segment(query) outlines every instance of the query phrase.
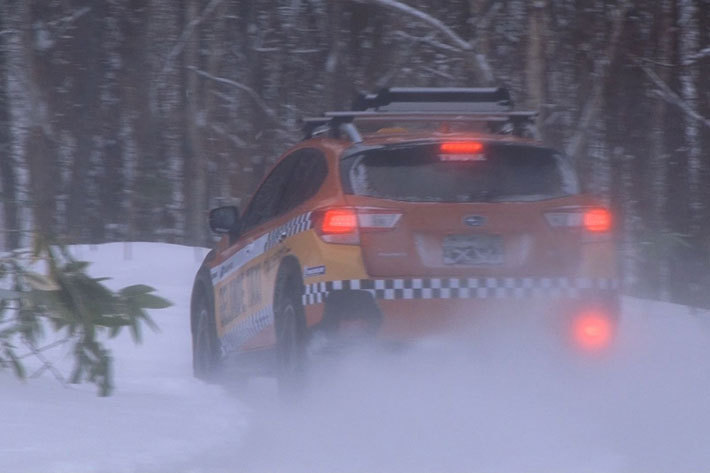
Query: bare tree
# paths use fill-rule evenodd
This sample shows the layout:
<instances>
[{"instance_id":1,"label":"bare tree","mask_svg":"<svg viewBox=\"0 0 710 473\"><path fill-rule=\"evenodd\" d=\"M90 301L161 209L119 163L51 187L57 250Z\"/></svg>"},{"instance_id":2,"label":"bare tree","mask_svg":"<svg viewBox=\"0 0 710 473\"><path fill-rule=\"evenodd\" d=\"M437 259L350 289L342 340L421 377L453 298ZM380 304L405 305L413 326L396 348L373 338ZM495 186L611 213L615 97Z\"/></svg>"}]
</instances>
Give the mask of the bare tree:
<instances>
[{"instance_id":1,"label":"bare tree","mask_svg":"<svg viewBox=\"0 0 710 473\"><path fill-rule=\"evenodd\" d=\"M526 75L528 102L534 109L541 109L546 100L546 58L544 46L547 42L545 36L548 32L547 19L547 1L533 1L530 7L529 17L528 48L526 67ZM541 113L538 117L537 129L543 129L544 117Z\"/></svg>"},{"instance_id":2,"label":"bare tree","mask_svg":"<svg viewBox=\"0 0 710 473\"><path fill-rule=\"evenodd\" d=\"M5 227L25 229L35 226L68 234L71 241L104 241L114 239L153 239L203 245L208 243L204 217L209 205L225 201L243 205L275 158L300 137L298 117L347 106L354 91L393 86L456 86L507 85L518 103L540 110L538 125L547 143L574 155L588 189L601 194L617 211L629 253L625 264L637 277L637 287L674 298L683 297L681 260L703 261L702 245L710 227L710 192L704 184L710 174L710 84L703 78L710 74L710 17L705 0L661 0L654 2L595 0L444 0L434 3L421 0L276 1L244 2L220 0L124 0L53 2L6 0L0 4L0 124L0 183ZM648 256L648 234L689 235L685 249L673 247L663 259ZM7 244L17 246L20 233L4 233ZM34 214L34 224L22 220Z\"/></svg>"},{"instance_id":3,"label":"bare tree","mask_svg":"<svg viewBox=\"0 0 710 473\"><path fill-rule=\"evenodd\" d=\"M612 25L608 43L603 55L596 59L594 75L594 82L585 102L577 121L576 131L570 140L567 149L567 153L578 161L580 160L593 122L597 117L601 109L603 96L611 77L610 66L616 59L619 51L619 43L624 27L627 12L631 6L628 1L622 0L614 13Z\"/></svg>"},{"instance_id":4,"label":"bare tree","mask_svg":"<svg viewBox=\"0 0 710 473\"><path fill-rule=\"evenodd\" d=\"M2 207L0 215L0 227L3 231L0 235L0 251L19 247L19 220L16 170L11 148L10 105L8 90L9 69L8 64L9 39L11 34L17 34L8 29L7 19L10 13L8 4L4 3L0 5L0 46L0 200L2 200Z\"/></svg>"},{"instance_id":5,"label":"bare tree","mask_svg":"<svg viewBox=\"0 0 710 473\"><path fill-rule=\"evenodd\" d=\"M184 55L184 62L187 68L186 89L186 115L187 147L188 153L186 157L188 172L185 177L185 183L187 235L190 241L201 242L205 241L205 208L207 204L207 173L208 161L203 144L203 133L206 117L206 111L202 109L199 71L199 31L195 31L185 42ZM199 17L199 0L189 0L187 4L185 19L187 29L196 24Z\"/></svg>"}]
</instances>

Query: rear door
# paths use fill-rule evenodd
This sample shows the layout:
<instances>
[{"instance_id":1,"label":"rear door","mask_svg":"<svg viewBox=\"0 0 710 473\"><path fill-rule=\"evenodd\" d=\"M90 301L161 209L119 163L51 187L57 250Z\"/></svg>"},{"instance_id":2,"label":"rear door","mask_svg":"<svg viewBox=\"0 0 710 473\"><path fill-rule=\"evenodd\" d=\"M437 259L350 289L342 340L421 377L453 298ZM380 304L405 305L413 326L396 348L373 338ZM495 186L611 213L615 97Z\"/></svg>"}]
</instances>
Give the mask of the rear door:
<instances>
[{"instance_id":1,"label":"rear door","mask_svg":"<svg viewBox=\"0 0 710 473\"><path fill-rule=\"evenodd\" d=\"M351 155L342 160L341 175L351 205L368 211L402 215L392 229L373 231L361 230L360 239L367 272L374 277L421 276L473 276L522 274L529 275L559 273L568 270L579 257L579 236L571 232L556 231L549 223L547 214L555 209L576 207L581 201L574 172L564 156L550 149L522 144L463 141L452 143L432 143L381 148Z\"/></svg>"},{"instance_id":2,"label":"rear door","mask_svg":"<svg viewBox=\"0 0 710 473\"><path fill-rule=\"evenodd\" d=\"M243 215L241 235L237 243L228 249L223 262L213 274L218 332L222 340L222 344L228 352L238 349L272 325L272 316L267 298L268 293L263 286L261 280L266 241L290 172L291 162L280 162L259 187Z\"/></svg>"},{"instance_id":3,"label":"rear door","mask_svg":"<svg viewBox=\"0 0 710 473\"><path fill-rule=\"evenodd\" d=\"M273 328L273 312L272 299L276 274L281 259L287 252L284 246L288 238L303 228L303 225L294 225L292 221L300 219L298 206L317 192L327 173L325 158L319 150L312 148L303 148L295 151L283 159L273 170L258 189L244 214L242 222L242 235L237 245L230 249L230 255L223 264L228 271L218 273L221 280L215 285L219 333L227 350L260 348L274 343Z\"/></svg>"}]
</instances>

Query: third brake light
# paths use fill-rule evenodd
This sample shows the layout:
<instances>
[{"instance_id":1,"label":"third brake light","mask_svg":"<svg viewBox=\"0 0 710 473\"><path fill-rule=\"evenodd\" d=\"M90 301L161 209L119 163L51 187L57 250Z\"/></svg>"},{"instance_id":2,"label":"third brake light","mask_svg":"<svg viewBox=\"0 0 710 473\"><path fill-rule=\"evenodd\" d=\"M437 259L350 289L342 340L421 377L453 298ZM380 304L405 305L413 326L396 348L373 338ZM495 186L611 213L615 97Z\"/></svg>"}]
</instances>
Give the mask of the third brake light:
<instances>
[{"instance_id":1,"label":"third brake light","mask_svg":"<svg viewBox=\"0 0 710 473\"><path fill-rule=\"evenodd\" d=\"M477 141L465 141L461 142L447 142L441 143L439 158L442 161L460 161L464 162L475 161L483 161L486 159L483 153L484 148L482 143Z\"/></svg>"}]
</instances>

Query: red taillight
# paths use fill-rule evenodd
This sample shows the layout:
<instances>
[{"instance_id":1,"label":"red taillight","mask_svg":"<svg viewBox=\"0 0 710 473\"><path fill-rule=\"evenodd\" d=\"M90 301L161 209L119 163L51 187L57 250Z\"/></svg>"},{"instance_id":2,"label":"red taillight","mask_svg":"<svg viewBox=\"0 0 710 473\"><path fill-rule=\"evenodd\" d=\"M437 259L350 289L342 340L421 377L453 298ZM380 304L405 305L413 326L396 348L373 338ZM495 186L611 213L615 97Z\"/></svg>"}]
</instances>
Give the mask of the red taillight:
<instances>
[{"instance_id":1,"label":"red taillight","mask_svg":"<svg viewBox=\"0 0 710 473\"><path fill-rule=\"evenodd\" d=\"M330 209L325 211L320 229L323 234L343 234L355 232L358 228L357 221L357 213L351 209Z\"/></svg>"},{"instance_id":2,"label":"red taillight","mask_svg":"<svg viewBox=\"0 0 710 473\"><path fill-rule=\"evenodd\" d=\"M612 325L608 317L599 312L593 311L582 313L582 314L575 319L573 325L573 336L576 343L582 348L588 350L599 350L608 346L611 341L612 335Z\"/></svg>"},{"instance_id":3,"label":"red taillight","mask_svg":"<svg viewBox=\"0 0 710 473\"><path fill-rule=\"evenodd\" d=\"M612 227L612 216L610 211L601 207L583 208L585 207L572 207L568 208L562 208L546 213L545 216L551 227L574 228L582 228L591 233L607 233L611 231Z\"/></svg>"},{"instance_id":4,"label":"red taillight","mask_svg":"<svg viewBox=\"0 0 710 473\"><path fill-rule=\"evenodd\" d=\"M401 217L401 213L389 209L373 208L352 208L345 207L324 209L316 212L314 217L316 231L321 239L329 243L360 244L360 232L373 232L390 230L394 228Z\"/></svg>"},{"instance_id":5,"label":"red taillight","mask_svg":"<svg viewBox=\"0 0 710 473\"><path fill-rule=\"evenodd\" d=\"M583 223L586 230L597 233L603 232L607 232L611 229L612 223L611 213L607 209L599 208L595 208L585 211L583 218Z\"/></svg>"}]
</instances>

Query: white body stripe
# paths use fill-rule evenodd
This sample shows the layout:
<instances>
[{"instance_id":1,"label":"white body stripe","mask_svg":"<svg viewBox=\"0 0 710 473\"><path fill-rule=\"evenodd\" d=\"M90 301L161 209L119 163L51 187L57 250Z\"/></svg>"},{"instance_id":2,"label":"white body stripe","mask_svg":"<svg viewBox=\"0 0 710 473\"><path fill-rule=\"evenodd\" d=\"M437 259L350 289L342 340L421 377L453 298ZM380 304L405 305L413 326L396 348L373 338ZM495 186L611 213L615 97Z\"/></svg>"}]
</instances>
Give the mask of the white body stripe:
<instances>
[{"instance_id":1,"label":"white body stripe","mask_svg":"<svg viewBox=\"0 0 710 473\"><path fill-rule=\"evenodd\" d=\"M263 254L268 237L268 233L258 238L248 245L238 251L222 263L214 268L211 273L213 286L217 284L231 275L251 260Z\"/></svg>"},{"instance_id":2,"label":"white body stripe","mask_svg":"<svg viewBox=\"0 0 710 473\"><path fill-rule=\"evenodd\" d=\"M267 251L278 245L283 238L287 238L306 231L311 228L311 212L300 215L271 231L260 236L251 243L238 251L222 263L211 270L212 283L215 285L228 277L251 260L262 255Z\"/></svg>"}]
</instances>

